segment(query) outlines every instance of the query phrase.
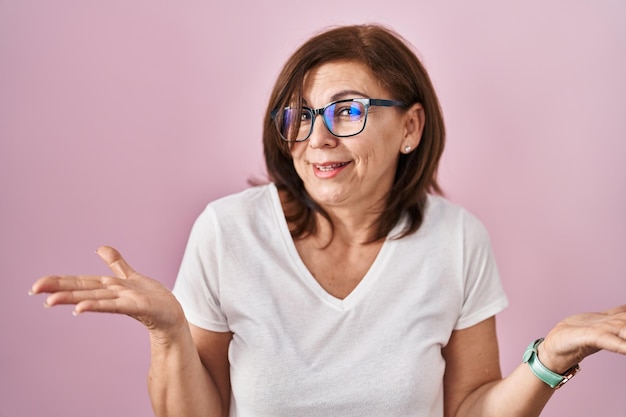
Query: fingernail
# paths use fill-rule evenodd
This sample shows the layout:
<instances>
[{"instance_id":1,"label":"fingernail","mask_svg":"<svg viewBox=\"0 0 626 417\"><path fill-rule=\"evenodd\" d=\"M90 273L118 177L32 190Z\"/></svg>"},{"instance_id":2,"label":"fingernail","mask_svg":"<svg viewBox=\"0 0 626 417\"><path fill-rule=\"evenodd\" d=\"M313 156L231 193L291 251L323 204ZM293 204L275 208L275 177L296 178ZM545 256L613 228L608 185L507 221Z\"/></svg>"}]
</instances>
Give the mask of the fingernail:
<instances>
[{"instance_id":1,"label":"fingernail","mask_svg":"<svg viewBox=\"0 0 626 417\"><path fill-rule=\"evenodd\" d=\"M72 312L73 317L74 316L78 316L80 313L78 311L74 310Z\"/></svg>"},{"instance_id":2,"label":"fingernail","mask_svg":"<svg viewBox=\"0 0 626 417\"><path fill-rule=\"evenodd\" d=\"M44 305L45 308L49 308L50 306L47 302L46 300L43 305Z\"/></svg>"},{"instance_id":3,"label":"fingernail","mask_svg":"<svg viewBox=\"0 0 626 417\"><path fill-rule=\"evenodd\" d=\"M35 294L34 291L30 290L28 292L29 297L30 296L31 296Z\"/></svg>"}]
</instances>

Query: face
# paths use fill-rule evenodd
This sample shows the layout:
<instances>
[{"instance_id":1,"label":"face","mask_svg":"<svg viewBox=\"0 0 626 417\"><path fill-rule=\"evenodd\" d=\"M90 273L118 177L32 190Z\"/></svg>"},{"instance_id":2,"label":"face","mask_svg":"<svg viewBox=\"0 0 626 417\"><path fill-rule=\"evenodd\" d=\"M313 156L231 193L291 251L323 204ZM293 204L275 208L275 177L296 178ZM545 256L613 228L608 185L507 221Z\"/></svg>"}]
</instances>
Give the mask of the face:
<instances>
[{"instance_id":1,"label":"face","mask_svg":"<svg viewBox=\"0 0 626 417\"><path fill-rule=\"evenodd\" d=\"M316 118L311 135L307 141L294 143L291 150L295 168L310 196L326 210L343 207L361 210L378 209L392 186L400 153L407 153L406 147L410 145L410 152L417 147L423 126L424 117L421 105L416 104L407 110L397 107L370 107L365 128L360 134L351 137L337 138L330 133L324 124L321 115ZM307 107L319 108L337 100L357 98L393 99L388 91L384 89L365 65L359 63L342 61L324 64L310 71L304 79L303 98Z\"/></svg>"}]
</instances>

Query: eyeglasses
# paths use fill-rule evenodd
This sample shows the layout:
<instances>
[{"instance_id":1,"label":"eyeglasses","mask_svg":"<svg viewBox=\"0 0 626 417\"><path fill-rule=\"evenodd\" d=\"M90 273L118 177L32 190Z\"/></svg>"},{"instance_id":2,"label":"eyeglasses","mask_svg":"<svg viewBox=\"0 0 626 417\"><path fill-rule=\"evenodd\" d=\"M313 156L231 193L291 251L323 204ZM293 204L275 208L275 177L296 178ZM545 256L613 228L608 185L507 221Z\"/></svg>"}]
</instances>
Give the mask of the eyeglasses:
<instances>
[{"instance_id":1,"label":"eyeglasses","mask_svg":"<svg viewBox=\"0 0 626 417\"><path fill-rule=\"evenodd\" d=\"M281 110L277 109L271 112L271 116L274 121L282 139L288 142L299 142L307 140L313 131L314 123L317 115L322 115L324 124L331 134L339 138L354 136L362 132L365 126L369 107L374 106L381 106L388 107L405 105L404 103L394 100L376 99L356 98L336 101L318 109L313 109L305 106L301 107L286 107Z\"/></svg>"}]
</instances>

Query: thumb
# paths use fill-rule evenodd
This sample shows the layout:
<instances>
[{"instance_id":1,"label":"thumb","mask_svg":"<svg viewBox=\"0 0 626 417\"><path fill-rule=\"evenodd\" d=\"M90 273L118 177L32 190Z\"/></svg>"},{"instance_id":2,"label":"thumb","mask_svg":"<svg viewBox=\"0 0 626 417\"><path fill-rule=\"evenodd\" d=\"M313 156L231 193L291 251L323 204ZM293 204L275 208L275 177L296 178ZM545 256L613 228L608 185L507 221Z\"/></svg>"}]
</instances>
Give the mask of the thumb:
<instances>
[{"instance_id":1,"label":"thumb","mask_svg":"<svg viewBox=\"0 0 626 417\"><path fill-rule=\"evenodd\" d=\"M132 276L135 272L132 267L128 264L117 250L111 247L107 246L102 246L95 251L113 272L113 273L120 278L126 279Z\"/></svg>"}]
</instances>

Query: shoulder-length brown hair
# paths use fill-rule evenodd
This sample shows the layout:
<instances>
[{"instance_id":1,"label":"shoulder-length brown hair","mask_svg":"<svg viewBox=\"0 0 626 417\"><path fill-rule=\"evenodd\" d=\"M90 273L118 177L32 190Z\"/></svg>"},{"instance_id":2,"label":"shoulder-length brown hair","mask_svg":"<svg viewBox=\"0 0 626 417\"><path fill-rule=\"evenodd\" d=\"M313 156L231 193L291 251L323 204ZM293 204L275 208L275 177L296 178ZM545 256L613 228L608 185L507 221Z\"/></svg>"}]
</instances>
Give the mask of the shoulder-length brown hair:
<instances>
[{"instance_id":1,"label":"shoulder-length brown hair","mask_svg":"<svg viewBox=\"0 0 626 417\"><path fill-rule=\"evenodd\" d=\"M426 70L406 42L398 35L389 29L378 25L356 25L335 28L321 33L308 40L290 58L279 75L271 95L264 120L263 145L268 176L287 197L290 209L285 213L294 238L301 238L317 232L316 212L331 221L328 214L308 195L300 178L296 172L290 152L290 144L282 140L271 116L271 111L296 103L302 103L303 78L312 69L322 64L334 61L355 61L366 65L395 99L404 102L407 108L416 103L422 103L425 115L425 124L421 140L417 149L407 154L400 154L395 179L377 223L372 241L385 238L405 213L409 216L407 226L398 237L402 237L417 231L423 221L427 192L442 194L436 178L438 164L444 147L445 133L443 118L438 99Z\"/></svg>"}]
</instances>

